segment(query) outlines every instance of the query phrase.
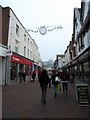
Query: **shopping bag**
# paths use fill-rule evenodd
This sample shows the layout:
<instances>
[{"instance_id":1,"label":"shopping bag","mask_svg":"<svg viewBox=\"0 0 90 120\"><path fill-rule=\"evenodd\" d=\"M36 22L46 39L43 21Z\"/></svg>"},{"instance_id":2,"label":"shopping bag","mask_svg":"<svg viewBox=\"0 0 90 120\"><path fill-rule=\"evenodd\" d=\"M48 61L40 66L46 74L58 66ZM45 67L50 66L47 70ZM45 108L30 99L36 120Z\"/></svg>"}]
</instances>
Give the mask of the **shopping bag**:
<instances>
[{"instance_id":1,"label":"shopping bag","mask_svg":"<svg viewBox=\"0 0 90 120\"><path fill-rule=\"evenodd\" d=\"M61 86L62 85L58 84L58 91L61 91Z\"/></svg>"},{"instance_id":2,"label":"shopping bag","mask_svg":"<svg viewBox=\"0 0 90 120\"><path fill-rule=\"evenodd\" d=\"M60 82L60 80L58 76L55 77L55 82Z\"/></svg>"}]
</instances>

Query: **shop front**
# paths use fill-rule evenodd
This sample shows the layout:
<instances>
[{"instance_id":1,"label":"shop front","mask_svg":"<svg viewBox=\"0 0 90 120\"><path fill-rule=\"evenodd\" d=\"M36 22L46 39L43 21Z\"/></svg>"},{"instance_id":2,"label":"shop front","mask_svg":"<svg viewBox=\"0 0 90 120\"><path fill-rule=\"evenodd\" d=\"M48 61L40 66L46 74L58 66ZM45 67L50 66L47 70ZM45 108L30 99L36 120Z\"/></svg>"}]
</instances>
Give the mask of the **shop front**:
<instances>
[{"instance_id":1,"label":"shop front","mask_svg":"<svg viewBox=\"0 0 90 120\"><path fill-rule=\"evenodd\" d=\"M11 56L11 76L10 74L11 78L11 82L13 80L18 80L18 74L20 70L24 70L22 71L26 72L27 75L29 75L30 70L32 66L32 61L29 60L21 56L14 54Z\"/></svg>"},{"instance_id":2,"label":"shop front","mask_svg":"<svg viewBox=\"0 0 90 120\"><path fill-rule=\"evenodd\" d=\"M89 83L90 85L90 46L89 48L85 50L85 51L70 62L71 63L67 65L66 68L69 69L70 74L70 76L73 72L75 76L75 79L77 79L82 82Z\"/></svg>"}]
</instances>

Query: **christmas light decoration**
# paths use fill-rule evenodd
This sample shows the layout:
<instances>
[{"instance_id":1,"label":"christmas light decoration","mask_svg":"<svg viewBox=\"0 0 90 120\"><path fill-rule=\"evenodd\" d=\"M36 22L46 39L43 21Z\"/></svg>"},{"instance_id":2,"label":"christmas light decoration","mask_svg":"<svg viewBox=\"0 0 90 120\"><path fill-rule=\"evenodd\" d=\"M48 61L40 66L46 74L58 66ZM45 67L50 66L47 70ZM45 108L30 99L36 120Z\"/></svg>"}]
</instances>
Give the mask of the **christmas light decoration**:
<instances>
[{"instance_id":1,"label":"christmas light decoration","mask_svg":"<svg viewBox=\"0 0 90 120\"><path fill-rule=\"evenodd\" d=\"M63 28L59 25L60 26L41 26L37 28L29 29L28 30L28 31L36 33L38 32L42 35L44 35L48 32L46 31L52 31L56 29L61 29Z\"/></svg>"}]
</instances>

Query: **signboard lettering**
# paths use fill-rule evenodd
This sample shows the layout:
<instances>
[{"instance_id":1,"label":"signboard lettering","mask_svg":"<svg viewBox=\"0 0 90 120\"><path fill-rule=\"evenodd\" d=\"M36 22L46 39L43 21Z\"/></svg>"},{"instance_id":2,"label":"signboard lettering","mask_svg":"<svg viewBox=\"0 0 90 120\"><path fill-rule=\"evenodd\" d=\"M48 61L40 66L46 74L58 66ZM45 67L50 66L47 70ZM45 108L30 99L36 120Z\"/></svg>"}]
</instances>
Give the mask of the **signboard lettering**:
<instances>
[{"instance_id":1,"label":"signboard lettering","mask_svg":"<svg viewBox=\"0 0 90 120\"><path fill-rule=\"evenodd\" d=\"M89 95L88 88L88 84L76 84L76 95L78 103L78 104L84 106L82 105L86 106L84 105L90 105Z\"/></svg>"}]
</instances>

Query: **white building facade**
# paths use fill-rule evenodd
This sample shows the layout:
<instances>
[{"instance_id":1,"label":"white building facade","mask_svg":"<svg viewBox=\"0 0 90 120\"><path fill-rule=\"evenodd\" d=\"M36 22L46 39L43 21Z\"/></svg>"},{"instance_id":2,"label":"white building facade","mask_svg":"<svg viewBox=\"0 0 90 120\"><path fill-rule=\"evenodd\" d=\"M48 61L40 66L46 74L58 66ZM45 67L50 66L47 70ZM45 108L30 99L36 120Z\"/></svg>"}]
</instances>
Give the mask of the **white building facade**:
<instances>
[{"instance_id":1,"label":"white building facade","mask_svg":"<svg viewBox=\"0 0 90 120\"><path fill-rule=\"evenodd\" d=\"M4 83L7 84L8 84L15 80L18 81L18 74L19 70L21 70L25 71L27 75L29 75L31 70L34 70L35 68L34 62L35 63L37 63L37 67L42 67L40 63L42 63L42 62L38 48L37 44L36 44L35 40L33 40L28 32L17 17L11 8L8 7L4 8L1 7L3 12L2 11L3 21L2 26L3 30L3 34L2 41L5 41L6 39L6 48L7 46L6 54L6 58L5 73L4 71L6 78L5 76ZM7 26L7 32L6 30L5 26ZM6 20L5 18L6 16Z\"/></svg>"}]
</instances>

